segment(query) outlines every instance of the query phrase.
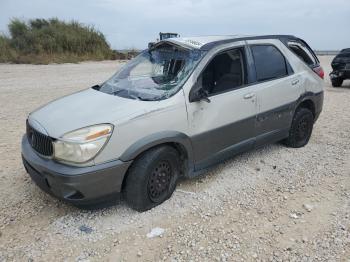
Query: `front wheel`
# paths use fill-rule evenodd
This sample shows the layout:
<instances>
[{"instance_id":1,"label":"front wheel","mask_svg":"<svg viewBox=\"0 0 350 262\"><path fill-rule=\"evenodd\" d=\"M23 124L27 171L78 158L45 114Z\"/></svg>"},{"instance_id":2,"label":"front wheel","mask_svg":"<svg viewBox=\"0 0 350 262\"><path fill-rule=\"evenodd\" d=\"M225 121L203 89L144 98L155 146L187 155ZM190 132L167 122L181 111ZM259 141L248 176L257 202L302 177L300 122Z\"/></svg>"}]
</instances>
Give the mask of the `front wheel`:
<instances>
[{"instance_id":1,"label":"front wheel","mask_svg":"<svg viewBox=\"0 0 350 262\"><path fill-rule=\"evenodd\" d=\"M340 87L343 83L343 79L334 79L330 81L332 82L332 85L334 87Z\"/></svg>"},{"instance_id":2,"label":"front wheel","mask_svg":"<svg viewBox=\"0 0 350 262\"><path fill-rule=\"evenodd\" d=\"M162 203L166 200L170 198L176 187L176 184L180 174L180 161L178 152L172 146L161 146L150 149L137 158L128 172L125 183L123 194L127 203L134 209L141 212L148 210Z\"/></svg>"},{"instance_id":3,"label":"front wheel","mask_svg":"<svg viewBox=\"0 0 350 262\"><path fill-rule=\"evenodd\" d=\"M299 108L295 113L293 118L291 127L290 129L288 138L284 141L287 146L294 148L299 148L305 146L308 142L311 136L313 127L314 119L314 117L312 113L309 109L305 108Z\"/></svg>"}]
</instances>

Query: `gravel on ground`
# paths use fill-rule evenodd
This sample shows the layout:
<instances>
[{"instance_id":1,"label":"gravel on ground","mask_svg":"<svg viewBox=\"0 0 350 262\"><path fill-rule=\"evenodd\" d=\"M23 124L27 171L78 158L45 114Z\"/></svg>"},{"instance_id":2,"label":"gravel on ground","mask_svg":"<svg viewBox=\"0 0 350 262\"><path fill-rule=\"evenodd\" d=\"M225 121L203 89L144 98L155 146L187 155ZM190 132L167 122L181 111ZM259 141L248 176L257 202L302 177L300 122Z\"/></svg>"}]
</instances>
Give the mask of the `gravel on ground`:
<instances>
[{"instance_id":1,"label":"gravel on ground","mask_svg":"<svg viewBox=\"0 0 350 262\"><path fill-rule=\"evenodd\" d=\"M20 142L25 130L25 120L28 113L54 99L83 89L105 80L119 68L121 63L116 61L88 62L77 64L45 65L18 65L0 64L0 254L0 261L243 261L350 261L350 81L345 82L342 88L332 88L328 76L332 57L324 56L319 57L326 73L325 99L323 112L314 127L312 138L306 148L292 149L279 144L269 145L237 156L217 166L200 177L182 181L172 197L160 206L143 213L134 212L123 202L111 207L95 211L81 210L55 199L44 193L34 184L26 173L21 163Z\"/></svg>"}]
</instances>

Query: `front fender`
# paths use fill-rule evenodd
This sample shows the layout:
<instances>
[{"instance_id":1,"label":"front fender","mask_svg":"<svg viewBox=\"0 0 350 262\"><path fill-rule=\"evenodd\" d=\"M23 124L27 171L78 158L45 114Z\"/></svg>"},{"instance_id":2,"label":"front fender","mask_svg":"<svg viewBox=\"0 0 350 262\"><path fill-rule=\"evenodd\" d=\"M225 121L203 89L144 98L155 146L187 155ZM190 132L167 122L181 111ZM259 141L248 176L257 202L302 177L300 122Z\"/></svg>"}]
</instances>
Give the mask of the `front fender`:
<instances>
[{"instance_id":1,"label":"front fender","mask_svg":"<svg viewBox=\"0 0 350 262\"><path fill-rule=\"evenodd\" d=\"M185 151L187 155L188 163L189 167L189 171L193 170L193 153L192 144L190 138L185 134L180 132L174 131L163 131L145 137L132 144L120 157L119 159L126 162L135 159L139 155L149 149L155 146L168 143L175 143L180 145Z\"/></svg>"}]
</instances>

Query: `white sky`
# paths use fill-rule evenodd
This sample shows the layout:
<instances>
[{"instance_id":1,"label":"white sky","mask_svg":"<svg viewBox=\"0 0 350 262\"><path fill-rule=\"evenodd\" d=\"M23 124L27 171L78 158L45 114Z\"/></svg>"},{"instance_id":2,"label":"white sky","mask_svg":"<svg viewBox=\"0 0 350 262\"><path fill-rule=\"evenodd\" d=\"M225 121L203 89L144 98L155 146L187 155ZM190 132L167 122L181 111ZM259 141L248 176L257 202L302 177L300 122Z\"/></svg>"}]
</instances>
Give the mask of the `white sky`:
<instances>
[{"instance_id":1,"label":"white sky","mask_svg":"<svg viewBox=\"0 0 350 262\"><path fill-rule=\"evenodd\" d=\"M14 17L27 19L32 18L46 18L55 17L65 20L76 20L86 24L93 25L103 33L112 47L116 49L135 48L142 49L147 47L147 42L156 40L159 32L179 32L181 36L204 35L253 34L292 34L304 39L315 49L338 49L350 47L350 0L253 0L249 1L235 0L102 0L0 0L0 31L6 33L9 20Z\"/></svg>"}]
</instances>

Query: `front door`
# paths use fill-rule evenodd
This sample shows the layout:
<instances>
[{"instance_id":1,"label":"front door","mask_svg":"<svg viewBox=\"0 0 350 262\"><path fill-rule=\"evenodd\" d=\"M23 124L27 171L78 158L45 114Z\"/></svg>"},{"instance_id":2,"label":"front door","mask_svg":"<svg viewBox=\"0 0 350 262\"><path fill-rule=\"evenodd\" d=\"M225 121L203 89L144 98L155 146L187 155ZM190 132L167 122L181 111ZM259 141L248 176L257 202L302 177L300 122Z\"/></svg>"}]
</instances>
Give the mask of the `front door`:
<instances>
[{"instance_id":1,"label":"front door","mask_svg":"<svg viewBox=\"0 0 350 262\"><path fill-rule=\"evenodd\" d=\"M208 97L210 101L187 102L188 118L194 152L195 166L197 170L208 166L229 157L234 153L251 148L254 144L255 128L255 124L257 109L256 95L254 90L254 86L247 86L247 78L245 48L243 46L217 53L205 67L198 79L197 84L208 93Z\"/></svg>"}]
</instances>

